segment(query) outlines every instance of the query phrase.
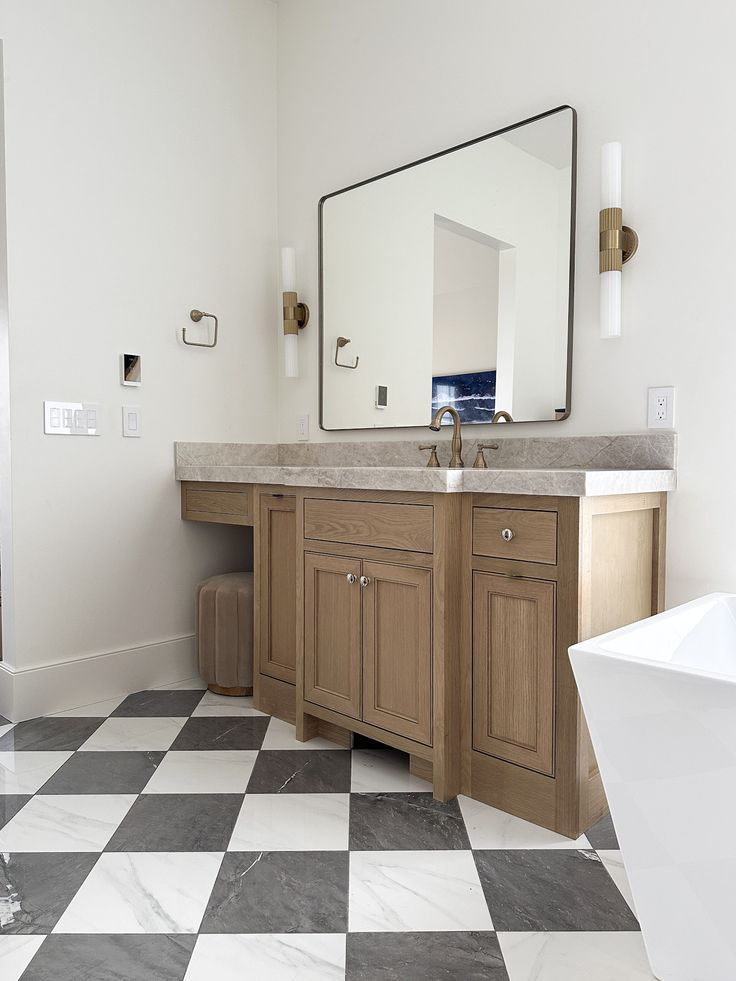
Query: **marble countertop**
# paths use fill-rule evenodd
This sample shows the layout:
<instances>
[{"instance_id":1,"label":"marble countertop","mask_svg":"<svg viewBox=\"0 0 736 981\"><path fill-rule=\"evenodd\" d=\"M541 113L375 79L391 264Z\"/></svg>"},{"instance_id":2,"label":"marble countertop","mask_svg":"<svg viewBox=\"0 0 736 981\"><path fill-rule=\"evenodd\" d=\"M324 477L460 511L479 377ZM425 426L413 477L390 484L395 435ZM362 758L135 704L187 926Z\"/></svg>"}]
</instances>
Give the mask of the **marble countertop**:
<instances>
[{"instance_id":1,"label":"marble countertop","mask_svg":"<svg viewBox=\"0 0 736 981\"><path fill-rule=\"evenodd\" d=\"M320 466L261 463L248 464L240 463L186 462L178 453L175 474L177 480L256 483L289 486L451 493L469 492L569 496L577 497L667 491L675 490L676 478L674 469L602 469L579 467L494 468L454 470L443 468L396 466Z\"/></svg>"},{"instance_id":2,"label":"marble countertop","mask_svg":"<svg viewBox=\"0 0 736 981\"><path fill-rule=\"evenodd\" d=\"M495 449L486 450L487 470L472 468L478 441L468 437L464 442L465 469L426 468L427 453L412 441L344 441L279 444L208 443L179 442L175 444L175 475L177 480L256 483L290 486L452 493L469 492L569 496L574 497L669 491L676 489L676 437L674 433L648 433L532 438L499 434ZM439 461L450 461L449 439L438 439Z\"/></svg>"}]
</instances>

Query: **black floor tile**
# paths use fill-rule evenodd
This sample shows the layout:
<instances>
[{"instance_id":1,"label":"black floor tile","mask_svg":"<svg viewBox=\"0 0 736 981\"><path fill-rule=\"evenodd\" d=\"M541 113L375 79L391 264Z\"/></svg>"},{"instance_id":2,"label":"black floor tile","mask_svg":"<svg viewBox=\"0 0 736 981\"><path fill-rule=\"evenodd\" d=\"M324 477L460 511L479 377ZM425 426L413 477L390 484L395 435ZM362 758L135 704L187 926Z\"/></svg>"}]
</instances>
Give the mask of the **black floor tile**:
<instances>
[{"instance_id":1,"label":"black floor tile","mask_svg":"<svg viewBox=\"0 0 736 981\"><path fill-rule=\"evenodd\" d=\"M46 934L51 931L99 858L96 853L0 853L0 907L5 915L0 934Z\"/></svg>"},{"instance_id":2,"label":"black floor tile","mask_svg":"<svg viewBox=\"0 0 736 981\"><path fill-rule=\"evenodd\" d=\"M19 812L24 805L30 800L32 795L0 795L0 828L7 824L15 814Z\"/></svg>"},{"instance_id":3,"label":"black floor tile","mask_svg":"<svg viewBox=\"0 0 736 981\"><path fill-rule=\"evenodd\" d=\"M10 731L0 738L0 751L73 751L78 749L96 730L105 720L104 718L44 717L19 723Z\"/></svg>"},{"instance_id":4,"label":"black floor tile","mask_svg":"<svg viewBox=\"0 0 736 981\"><path fill-rule=\"evenodd\" d=\"M271 717L206 717L190 718L183 727L170 749L174 751L245 750L260 749Z\"/></svg>"},{"instance_id":5,"label":"black floor tile","mask_svg":"<svg viewBox=\"0 0 736 981\"><path fill-rule=\"evenodd\" d=\"M351 780L351 753L347 750L302 750L262 751L258 755L247 789L247 793L349 793Z\"/></svg>"},{"instance_id":6,"label":"black floor tile","mask_svg":"<svg viewBox=\"0 0 736 981\"><path fill-rule=\"evenodd\" d=\"M412 850L435 849L467 849L471 847L457 799L446 803L434 800L432 793L376 793L372 794L352 794L350 802L350 848L354 850Z\"/></svg>"},{"instance_id":7,"label":"black floor tile","mask_svg":"<svg viewBox=\"0 0 736 981\"><path fill-rule=\"evenodd\" d=\"M22 981L183 981L196 940L196 935L49 935L22 976Z\"/></svg>"},{"instance_id":8,"label":"black floor tile","mask_svg":"<svg viewBox=\"0 0 736 981\"><path fill-rule=\"evenodd\" d=\"M473 852L495 930L503 931L637 931L639 926L629 907L594 851L552 850L482 850Z\"/></svg>"},{"instance_id":9,"label":"black floor tile","mask_svg":"<svg viewBox=\"0 0 736 981\"><path fill-rule=\"evenodd\" d=\"M147 851L170 852L226 851L243 801L243 794L212 795L208 794L149 794L140 796L128 812L105 849L109 852L138 852Z\"/></svg>"},{"instance_id":10,"label":"black floor tile","mask_svg":"<svg viewBox=\"0 0 736 981\"><path fill-rule=\"evenodd\" d=\"M64 794L118 794L141 793L166 753L158 751L111 751L107 752L77 752L59 768L39 791L41 795Z\"/></svg>"},{"instance_id":11,"label":"black floor tile","mask_svg":"<svg viewBox=\"0 0 736 981\"><path fill-rule=\"evenodd\" d=\"M201 700L204 694L202 690L178 690L143 691L130 695L111 713L111 717L189 717Z\"/></svg>"},{"instance_id":12,"label":"black floor tile","mask_svg":"<svg viewBox=\"0 0 736 981\"><path fill-rule=\"evenodd\" d=\"M346 933L348 918L348 852L289 852L232 852L225 855L201 927L201 933Z\"/></svg>"},{"instance_id":13,"label":"black floor tile","mask_svg":"<svg viewBox=\"0 0 736 981\"><path fill-rule=\"evenodd\" d=\"M496 934L492 932L455 932L421 933L357 933L347 935L346 981L440 981L508 981L508 976Z\"/></svg>"},{"instance_id":14,"label":"black floor tile","mask_svg":"<svg viewBox=\"0 0 736 981\"><path fill-rule=\"evenodd\" d=\"M586 832L586 836L592 847L596 849L607 850L614 850L619 848L619 844L610 813L602 818L590 829Z\"/></svg>"}]
</instances>

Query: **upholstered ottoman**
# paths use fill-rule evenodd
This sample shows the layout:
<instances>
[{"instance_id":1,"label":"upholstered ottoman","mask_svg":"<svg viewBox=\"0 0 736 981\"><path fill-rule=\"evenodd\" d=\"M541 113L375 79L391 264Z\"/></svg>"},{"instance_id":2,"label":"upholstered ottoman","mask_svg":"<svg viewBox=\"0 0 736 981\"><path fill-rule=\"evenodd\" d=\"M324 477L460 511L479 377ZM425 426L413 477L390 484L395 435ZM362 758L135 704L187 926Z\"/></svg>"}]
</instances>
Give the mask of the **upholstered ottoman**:
<instances>
[{"instance_id":1,"label":"upholstered ottoman","mask_svg":"<svg viewBox=\"0 0 736 981\"><path fill-rule=\"evenodd\" d=\"M247 572L214 576L200 583L197 591L196 638L199 672L211 691L226 695L252 695L253 675L253 573Z\"/></svg>"}]
</instances>

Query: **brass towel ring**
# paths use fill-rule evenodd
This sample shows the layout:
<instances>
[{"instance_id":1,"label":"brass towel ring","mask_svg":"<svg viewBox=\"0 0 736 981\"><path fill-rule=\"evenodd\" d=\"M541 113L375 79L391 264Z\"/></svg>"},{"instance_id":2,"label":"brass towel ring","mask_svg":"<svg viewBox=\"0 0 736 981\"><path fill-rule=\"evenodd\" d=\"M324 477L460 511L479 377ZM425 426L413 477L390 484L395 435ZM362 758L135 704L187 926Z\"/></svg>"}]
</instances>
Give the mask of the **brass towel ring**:
<instances>
[{"instance_id":1,"label":"brass towel ring","mask_svg":"<svg viewBox=\"0 0 736 981\"><path fill-rule=\"evenodd\" d=\"M343 347L350 343L350 338L346 338L341 336L337 338L334 363L339 367L351 369L357 369L359 362L359 356L356 356L355 363L353 364L345 364L338 361L339 350Z\"/></svg>"},{"instance_id":2,"label":"brass towel ring","mask_svg":"<svg viewBox=\"0 0 736 981\"><path fill-rule=\"evenodd\" d=\"M212 343L191 342L187 340L187 329L185 326L182 331L182 338L185 345L192 346L196 346L209 348L213 348L217 345L218 337L218 318L213 314L197 310L190 310L190 316L191 320L196 323L200 322L204 318L210 318L214 320L214 338Z\"/></svg>"}]
</instances>

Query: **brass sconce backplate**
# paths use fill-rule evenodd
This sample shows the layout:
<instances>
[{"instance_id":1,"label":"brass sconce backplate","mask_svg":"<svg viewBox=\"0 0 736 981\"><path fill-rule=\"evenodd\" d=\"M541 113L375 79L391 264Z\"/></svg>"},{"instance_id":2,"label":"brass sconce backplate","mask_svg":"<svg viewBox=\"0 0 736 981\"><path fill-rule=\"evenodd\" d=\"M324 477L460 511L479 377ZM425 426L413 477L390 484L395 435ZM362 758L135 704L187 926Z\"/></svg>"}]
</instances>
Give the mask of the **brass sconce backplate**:
<instances>
[{"instance_id":1,"label":"brass sconce backplate","mask_svg":"<svg viewBox=\"0 0 736 981\"><path fill-rule=\"evenodd\" d=\"M638 234L628 226L623 225L622 208L607 208L600 211L599 225L600 233L600 250L599 269L601 273L611 271L620 271L624 262L628 261L635 253L638 247Z\"/></svg>"},{"instance_id":2,"label":"brass sconce backplate","mask_svg":"<svg viewBox=\"0 0 736 981\"><path fill-rule=\"evenodd\" d=\"M283 301L283 331L284 335L297 334L299 330L304 328L309 321L310 312L308 306L298 300L298 294L294 291L286 291L282 293Z\"/></svg>"}]
</instances>

